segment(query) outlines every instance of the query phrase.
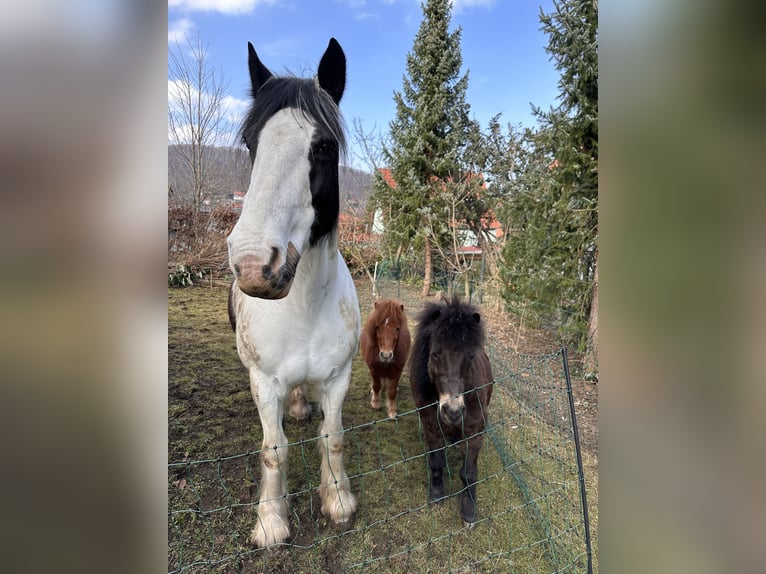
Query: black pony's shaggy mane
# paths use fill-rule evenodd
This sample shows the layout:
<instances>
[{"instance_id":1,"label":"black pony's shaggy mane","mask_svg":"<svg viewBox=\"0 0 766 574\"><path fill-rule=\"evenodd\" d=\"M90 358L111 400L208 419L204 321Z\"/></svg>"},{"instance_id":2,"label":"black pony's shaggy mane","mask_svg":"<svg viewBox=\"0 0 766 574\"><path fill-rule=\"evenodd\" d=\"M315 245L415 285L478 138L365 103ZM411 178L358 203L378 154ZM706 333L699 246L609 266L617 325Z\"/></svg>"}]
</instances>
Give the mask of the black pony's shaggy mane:
<instances>
[{"instance_id":1,"label":"black pony's shaggy mane","mask_svg":"<svg viewBox=\"0 0 766 574\"><path fill-rule=\"evenodd\" d=\"M485 333L482 321L475 320L478 313L477 307L463 301L456 295L442 302L428 302L416 317L418 324L416 328L410 356L410 374L413 396L421 398L421 405L435 401L437 396L435 387L431 381L428 371L428 366L432 337L437 337L439 342L449 346L457 346L477 352L482 349L485 341Z\"/></svg>"},{"instance_id":2,"label":"black pony's shaggy mane","mask_svg":"<svg viewBox=\"0 0 766 574\"><path fill-rule=\"evenodd\" d=\"M485 332L477 307L464 301L457 294L442 302L428 302L417 316L418 326L418 334L430 339L431 335L438 337L440 342L447 344L457 344L461 346L475 348L483 347L485 340Z\"/></svg>"}]
</instances>

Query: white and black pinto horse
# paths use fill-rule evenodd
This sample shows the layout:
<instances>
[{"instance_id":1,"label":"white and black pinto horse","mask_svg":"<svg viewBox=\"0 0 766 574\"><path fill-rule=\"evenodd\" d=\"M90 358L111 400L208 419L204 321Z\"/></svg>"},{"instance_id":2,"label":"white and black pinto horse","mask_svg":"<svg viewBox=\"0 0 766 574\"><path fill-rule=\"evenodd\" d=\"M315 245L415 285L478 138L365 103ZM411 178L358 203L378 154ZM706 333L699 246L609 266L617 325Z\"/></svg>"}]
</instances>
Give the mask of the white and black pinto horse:
<instances>
[{"instance_id":1,"label":"white and black pinto horse","mask_svg":"<svg viewBox=\"0 0 766 574\"><path fill-rule=\"evenodd\" d=\"M291 415L304 419L310 411L303 389L305 382L315 386L324 417L318 433L321 462L320 498L322 512L339 524L347 523L358 506L343 465L342 405L349 385L352 361L358 350L361 321L355 286L337 245L337 224L339 209L338 163L346 142L338 104L345 89L346 59L336 39L331 39L318 67L316 78L276 77L262 64L252 45L248 43L253 102L241 131L252 162L251 178L240 218L228 238L229 264L235 276L229 299L229 315L236 334L238 354L249 373L252 392L264 430L261 457L262 474L257 522L249 538L254 545L266 547L284 542L289 536L286 477L287 439L282 426L286 402Z\"/></svg>"}]
</instances>

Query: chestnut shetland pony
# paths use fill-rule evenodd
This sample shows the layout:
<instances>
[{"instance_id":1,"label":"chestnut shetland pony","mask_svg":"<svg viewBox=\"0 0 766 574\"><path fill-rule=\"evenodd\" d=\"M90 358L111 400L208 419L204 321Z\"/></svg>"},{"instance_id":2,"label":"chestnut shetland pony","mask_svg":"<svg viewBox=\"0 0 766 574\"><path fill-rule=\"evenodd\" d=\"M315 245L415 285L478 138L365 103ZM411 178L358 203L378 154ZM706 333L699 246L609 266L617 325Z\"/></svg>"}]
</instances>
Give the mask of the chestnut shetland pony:
<instances>
[{"instance_id":1,"label":"chestnut shetland pony","mask_svg":"<svg viewBox=\"0 0 766 574\"><path fill-rule=\"evenodd\" d=\"M338 248L337 227L339 208L338 156L344 151L344 131L338 106L346 84L346 58L338 42L331 38L314 78L276 77L262 64L252 45L248 45L253 101L240 134L250 153L251 177L240 217L228 238L229 263L235 278L230 292L229 315L236 334L238 355L249 372L251 392L256 403L263 431L260 495L257 521L249 539L254 545L266 547L284 542L289 536L286 476L288 441L282 426L286 405L293 416L304 418L310 411L302 390L305 382L315 387L324 417L319 430L321 511L336 523L348 523L357 506L344 466L341 409L350 382L352 362L358 350L361 319L355 286Z\"/></svg>"},{"instance_id":2,"label":"chestnut shetland pony","mask_svg":"<svg viewBox=\"0 0 766 574\"><path fill-rule=\"evenodd\" d=\"M466 526L471 527L476 521L476 498L477 460L483 441L486 418L493 387L491 365L484 349L485 335L483 324L477 308L455 296L440 303L428 303L420 313L410 360L410 385L429 451L430 480L429 485L429 501L437 502L444 498L443 470L446 460L445 453L446 441L458 443L464 462L460 477L464 485L460 505L460 514Z\"/></svg>"},{"instance_id":3,"label":"chestnut shetland pony","mask_svg":"<svg viewBox=\"0 0 766 574\"><path fill-rule=\"evenodd\" d=\"M361 351L370 371L372 380L370 405L374 409L380 408L380 394L382 389L386 387L388 417L394 419L397 414L397 396L399 380L410 351L410 336L403 304L393 299L382 299L375 302L374 308L364 325L361 336Z\"/></svg>"}]
</instances>

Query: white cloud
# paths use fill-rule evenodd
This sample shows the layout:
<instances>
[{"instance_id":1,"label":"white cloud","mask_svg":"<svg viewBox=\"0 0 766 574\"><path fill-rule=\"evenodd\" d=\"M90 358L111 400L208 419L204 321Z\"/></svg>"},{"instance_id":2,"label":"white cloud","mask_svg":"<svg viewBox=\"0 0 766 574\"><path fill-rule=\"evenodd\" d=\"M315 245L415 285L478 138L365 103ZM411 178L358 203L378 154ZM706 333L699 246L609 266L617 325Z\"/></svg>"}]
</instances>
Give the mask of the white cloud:
<instances>
[{"instance_id":1,"label":"white cloud","mask_svg":"<svg viewBox=\"0 0 766 574\"><path fill-rule=\"evenodd\" d=\"M183 41L190 30L194 27L194 23L189 18L183 18L173 22L169 27L168 32L168 43L178 43Z\"/></svg>"},{"instance_id":2,"label":"white cloud","mask_svg":"<svg viewBox=\"0 0 766 574\"><path fill-rule=\"evenodd\" d=\"M201 100L203 108L210 105L211 96L204 92L200 95L196 87L183 81L168 79L168 108L174 119L175 125L173 130L168 120L168 141L175 143L190 142L193 130L192 126L186 122L190 119L187 107L189 101L196 102L198 98ZM250 103L248 99L239 98L229 95L224 95L221 100L220 104L221 122L218 126L218 131L216 144L231 145L235 144L233 134L241 123Z\"/></svg>"},{"instance_id":3,"label":"white cloud","mask_svg":"<svg viewBox=\"0 0 766 574\"><path fill-rule=\"evenodd\" d=\"M359 11L354 13L354 18L359 21L363 20L372 19L379 19L379 14L373 12Z\"/></svg>"},{"instance_id":4,"label":"white cloud","mask_svg":"<svg viewBox=\"0 0 766 574\"><path fill-rule=\"evenodd\" d=\"M223 98L222 103L227 121L231 124L238 126L244 120L244 116L250 104L249 100L228 95Z\"/></svg>"},{"instance_id":5,"label":"white cloud","mask_svg":"<svg viewBox=\"0 0 766 574\"><path fill-rule=\"evenodd\" d=\"M368 4L367 0L336 0L337 3L343 4L350 8L353 14L354 19L358 21L372 19L377 19L380 17L378 13L368 10ZM385 3L391 3L390 1Z\"/></svg>"},{"instance_id":6,"label":"white cloud","mask_svg":"<svg viewBox=\"0 0 766 574\"><path fill-rule=\"evenodd\" d=\"M276 3L276 0L168 0L168 7L190 12L197 11L215 11L227 14L243 14L252 12L257 5L272 4Z\"/></svg>"},{"instance_id":7,"label":"white cloud","mask_svg":"<svg viewBox=\"0 0 766 574\"><path fill-rule=\"evenodd\" d=\"M462 11L470 8L479 7L490 7L495 4L495 0L452 0L453 9L456 14Z\"/></svg>"}]
</instances>

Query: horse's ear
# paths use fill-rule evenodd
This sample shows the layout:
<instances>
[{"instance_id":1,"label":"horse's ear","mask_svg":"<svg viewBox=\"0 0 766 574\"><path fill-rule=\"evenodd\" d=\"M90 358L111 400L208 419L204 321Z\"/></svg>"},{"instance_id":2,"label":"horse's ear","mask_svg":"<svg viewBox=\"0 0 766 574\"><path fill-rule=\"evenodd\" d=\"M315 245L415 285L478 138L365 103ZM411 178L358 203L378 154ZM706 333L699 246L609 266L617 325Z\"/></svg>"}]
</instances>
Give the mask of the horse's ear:
<instances>
[{"instance_id":1,"label":"horse's ear","mask_svg":"<svg viewBox=\"0 0 766 574\"><path fill-rule=\"evenodd\" d=\"M253 97L267 80L272 77L273 74L265 67L258 57L252 44L248 41L248 63L252 88Z\"/></svg>"},{"instance_id":2,"label":"horse's ear","mask_svg":"<svg viewBox=\"0 0 766 574\"><path fill-rule=\"evenodd\" d=\"M472 316L476 323L479 323L480 321L480 314L478 313L473 313L473 315Z\"/></svg>"},{"instance_id":3,"label":"horse's ear","mask_svg":"<svg viewBox=\"0 0 766 574\"><path fill-rule=\"evenodd\" d=\"M327 48L320 61L317 76L320 87L327 91L336 103L339 103L344 92L346 79L346 59L343 50L335 38L331 38Z\"/></svg>"}]
</instances>

